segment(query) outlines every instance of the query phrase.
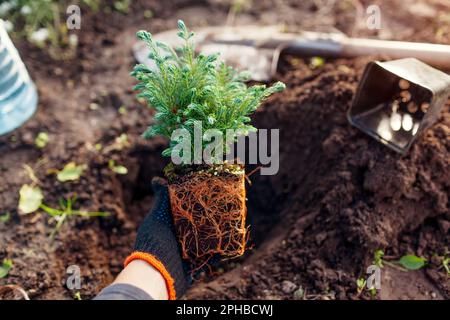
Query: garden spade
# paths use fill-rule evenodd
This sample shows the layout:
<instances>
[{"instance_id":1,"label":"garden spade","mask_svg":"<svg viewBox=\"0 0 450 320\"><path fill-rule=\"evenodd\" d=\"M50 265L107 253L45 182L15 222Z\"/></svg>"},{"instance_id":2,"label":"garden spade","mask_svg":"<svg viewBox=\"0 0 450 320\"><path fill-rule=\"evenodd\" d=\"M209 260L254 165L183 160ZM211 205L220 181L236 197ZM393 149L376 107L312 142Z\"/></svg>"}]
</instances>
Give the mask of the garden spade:
<instances>
[{"instance_id":1,"label":"garden spade","mask_svg":"<svg viewBox=\"0 0 450 320\"><path fill-rule=\"evenodd\" d=\"M251 72L253 80L262 81L269 81L277 71L279 58L284 53L302 56L341 57L354 57L366 55L386 55L393 59L413 57L432 65L446 69L450 69L450 45L393 41L370 39L350 38L338 33L326 33L312 32L288 33L282 32L278 26L233 26L207 27L196 32L195 42L197 50L206 53L212 53L219 52L222 59L232 66L242 70L247 70ZM172 30L156 34L155 39L169 44L176 47L181 45L181 41L177 36L177 30ZM148 57L148 51L143 43L137 43L134 47L134 53L137 60L141 63L151 65L152 61Z\"/></svg>"}]
</instances>

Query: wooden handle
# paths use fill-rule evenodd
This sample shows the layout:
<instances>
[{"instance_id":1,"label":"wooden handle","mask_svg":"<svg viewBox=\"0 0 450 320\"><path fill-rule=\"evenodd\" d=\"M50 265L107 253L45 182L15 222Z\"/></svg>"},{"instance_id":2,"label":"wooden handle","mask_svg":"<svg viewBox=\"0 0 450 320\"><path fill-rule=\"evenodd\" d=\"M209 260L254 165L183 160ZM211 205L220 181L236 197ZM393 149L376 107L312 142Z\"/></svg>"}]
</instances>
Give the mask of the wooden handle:
<instances>
[{"instance_id":1,"label":"wooden handle","mask_svg":"<svg viewBox=\"0 0 450 320\"><path fill-rule=\"evenodd\" d=\"M429 64L450 70L450 45L446 45L423 43L392 41L368 39L348 38L343 41L342 48L340 55L344 57L353 57L367 55L386 55L393 59L398 59L402 58L413 57Z\"/></svg>"}]
</instances>

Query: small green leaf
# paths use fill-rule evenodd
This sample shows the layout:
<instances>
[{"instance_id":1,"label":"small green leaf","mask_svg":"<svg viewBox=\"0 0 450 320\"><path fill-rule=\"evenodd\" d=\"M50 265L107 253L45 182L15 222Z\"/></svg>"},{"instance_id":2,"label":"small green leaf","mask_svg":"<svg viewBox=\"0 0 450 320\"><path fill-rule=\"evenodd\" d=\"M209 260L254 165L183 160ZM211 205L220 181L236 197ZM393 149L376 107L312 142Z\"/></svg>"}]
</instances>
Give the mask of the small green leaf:
<instances>
[{"instance_id":1,"label":"small green leaf","mask_svg":"<svg viewBox=\"0 0 450 320\"><path fill-rule=\"evenodd\" d=\"M363 278L358 278L356 281L357 286L357 290L358 292L362 292L363 291L366 284L366 280Z\"/></svg>"},{"instance_id":2,"label":"small green leaf","mask_svg":"<svg viewBox=\"0 0 450 320\"><path fill-rule=\"evenodd\" d=\"M113 150L119 150L119 151L129 146L128 137L126 133L123 133L119 135L121 136L116 137L114 142L113 145Z\"/></svg>"},{"instance_id":3,"label":"small green leaf","mask_svg":"<svg viewBox=\"0 0 450 320\"><path fill-rule=\"evenodd\" d=\"M293 293L294 299L299 300L303 299L305 295L305 291L303 287L301 286Z\"/></svg>"},{"instance_id":4,"label":"small green leaf","mask_svg":"<svg viewBox=\"0 0 450 320\"><path fill-rule=\"evenodd\" d=\"M144 13L144 17L147 18L152 18L153 16L153 12L150 10L145 10Z\"/></svg>"},{"instance_id":5,"label":"small green leaf","mask_svg":"<svg viewBox=\"0 0 450 320\"><path fill-rule=\"evenodd\" d=\"M384 255L384 251L380 249L379 249L374 252L374 257L373 264L381 268L383 267L383 262L382 258Z\"/></svg>"},{"instance_id":6,"label":"small green leaf","mask_svg":"<svg viewBox=\"0 0 450 320\"><path fill-rule=\"evenodd\" d=\"M8 222L10 218L10 214L11 213L7 212L4 214L0 215L0 222Z\"/></svg>"},{"instance_id":7,"label":"small green leaf","mask_svg":"<svg viewBox=\"0 0 450 320\"><path fill-rule=\"evenodd\" d=\"M8 259L5 258L3 261L2 266L0 266L0 278L2 278L6 277L11 269L12 269L13 265L12 260Z\"/></svg>"},{"instance_id":8,"label":"small green leaf","mask_svg":"<svg viewBox=\"0 0 450 320\"><path fill-rule=\"evenodd\" d=\"M128 173L128 169L126 167L119 165L118 166L114 166L112 169L115 173L119 174L124 175Z\"/></svg>"},{"instance_id":9,"label":"small green leaf","mask_svg":"<svg viewBox=\"0 0 450 320\"><path fill-rule=\"evenodd\" d=\"M120 106L118 110L119 114L124 115L127 113L127 110L125 106Z\"/></svg>"},{"instance_id":10,"label":"small green leaf","mask_svg":"<svg viewBox=\"0 0 450 320\"><path fill-rule=\"evenodd\" d=\"M416 255L406 255L402 257L401 257L398 263L408 270L417 270L422 268L425 264L427 260L425 258L414 256Z\"/></svg>"},{"instance_id":11,"label":"small green leaf","mask_svg":"<svg viewBox=\"0 0 450 320\"><path fill-rule=\"evenodd\" d=\"M121 13L126 13L130 10L129 9L131 2L131 0L117 0L119 1L115 1L113 5L115 10Z\"/></svg>"},{"instance_id":12,"label":"small green leaf","mask_svg":"<svg viewBox=\"0 0 450 320\"><path fill-rule=\"evenodd\" d=\"M325 62L324 58L320 57L312 57L310 61L310 67L313 69L319 68L319 67L323 66Z\"/></svg>"},{"instance_id":13,"label":"small green leaf","mask_svg":"<svg viewBox=\"0 0 450 320\"><path fill-rule=\"evenodd\" d=\"M450 275L450 271L449 264L450 258L446 257L448 258L443 259L442 264L448 275Z\"/></svg>"},{"instance_id":14,"label":"small green leaf","mask_svg":"<svg viewBox=\"0 0 450 320\"><path fill-rule=\"evenodd\" d=\"M128 169L124 166L120 165L115 166L115 161L112 159L111 158L108 162L108 167L114 172L118 174L124 175L128 173Z\"/></svg>"},{"instance_id":15,"label":"small green leaf","mask_svg":"<svg viewBox=\"0 0 450 320\"><path fill-rule=\"evenodd\" d=\"M49 140L48 134L45 132L40 132L37 136L35 140L35 145L39 148L41 149L45 147L47 144Z\"/></svg>"},{"instance_id":16,"label":"small green leaf","mask_svg":"<svg viewBox=\"0 0 450 320\"><path fill-rule=\"evenodd\" d=\"M21 213L26 214L34 212L39 209L43 199L43 195L41 189L38 187L33 187L26 184L21 187L19 193L20 197L19 200L19 204L18 208Z\"/></svg>"},{"instance_id":17,"label":"small green leaf","mask_svg":"<svg viewBox=\"0 0 450 320\"><path fill-rule=\"evenodd\" d=\"M57 175L57 179L61 182L78 180L80 177L83 171L86 167L85 165L75 165L77 164L73 162L69 162L71 163L66 164L63 170L59 171Z\"/></svg>"},{"instance_id":18,"label":"small green leaf","mask_svg":"<svg viewBox=\"0 0 450 320\"><path fill-rule=\"evenodd\" d=\"M3 278L7 276L9 272L12 268L13 267L13 263L11 259L6 259L6 257L3 261L2 266L0 266L0 278Z\"/></svg>"}]
</instances>

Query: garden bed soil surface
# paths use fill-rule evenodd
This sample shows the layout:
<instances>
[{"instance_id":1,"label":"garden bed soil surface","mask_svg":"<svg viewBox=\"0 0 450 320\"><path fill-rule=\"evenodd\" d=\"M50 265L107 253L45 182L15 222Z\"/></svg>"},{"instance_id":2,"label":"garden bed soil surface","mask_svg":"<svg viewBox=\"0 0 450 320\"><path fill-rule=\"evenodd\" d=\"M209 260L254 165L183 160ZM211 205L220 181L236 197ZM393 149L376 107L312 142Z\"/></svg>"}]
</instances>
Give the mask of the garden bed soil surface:
<instances>
[{"instance_id":1,"label":"garden bed soil surface","mask_svg":"<svg viewBox=\"0 0 450 320\"><path fill-rule=\"evenodd\" d=\"M356 279L364 275L376 249L384 249L386 260L394 260L409 252L428 258L429 264L423 271L403 272L386 266L382 272L382 288L378 298L412 298L449 299L450 291L448 277L440 264L449 247L450 135L450 102L445 106L439 121L416 142L406 156L400 156L349 125L345 116L365 64L370 58L328 61L322 66L312 69L307 60L286 57L279 78L287 84L286 90L267 101L253 117L257 128L280 128L280 170L276 176L251 175L252 185L247 187L252 249L242 258L224 263L213 276L192 286L184 298L271 299L292 299L299 296L299 288L303 288L307 299L344 299L371 298L367 293L357 294ZM10 212L10 220L0 223L0 259L12 258L14 266L7 277L0 279L0 285L14 283L24 288L32 299L71 299L78 290L83 299L91 298L113 280L122 267L123 260L131 251L137 228L152 205L151 177L161 175L167 162L160 155L167 142L162 139L144 140L139 136L152 121L152 113L136 100L131 88L134 82L129 73L134 63L131 53L135 31L144 28L156 32L176 27L176 18L182 18L192 27L222 23L227 19L228 1L148 1L146 7L152 10L155 17L147 21L142 15L145 1L134 1L128 16L117 13L85 13L79 34L80 48L74 61L58 62L50 60L46 53L21 41L18 47L39 89L40 105L37 114L19 130L0 138L0 213ZM280 16L293 29L339 29L351 35L450 43L449 7L441 2L377 1L345 1L318 8L317 1L287 2L257 1L250 11L246 10L236 19L238 23L260 22L273 23ZM32 167L44 192L46 205L57 206L59 198L78 194L77 208L93 211L110 211L111 217L90 219L78 218L68 221L52 242L48 236L55 224L43 213L22 216L17 213L18 191L22 184L32 182L22 164ZM354 12L364 13L364 8L373 2L381 4L385 26L379 31L368 30L354 19ZM51 169L60 169L69 161L88 164L88 168L78 181L62 183L57 181ZM65 286L69 265L79 265L82 277L82 289L71 291ZM49 144L42 150L35 148L34 139L40 131L49 132ZM128 168L128 175L116 175L107 166L110 159ZM115 137L127 133L127 143L115 144ZM104 147L100 152L94 146L99 143Z\"/></svg>"}]
</instances>

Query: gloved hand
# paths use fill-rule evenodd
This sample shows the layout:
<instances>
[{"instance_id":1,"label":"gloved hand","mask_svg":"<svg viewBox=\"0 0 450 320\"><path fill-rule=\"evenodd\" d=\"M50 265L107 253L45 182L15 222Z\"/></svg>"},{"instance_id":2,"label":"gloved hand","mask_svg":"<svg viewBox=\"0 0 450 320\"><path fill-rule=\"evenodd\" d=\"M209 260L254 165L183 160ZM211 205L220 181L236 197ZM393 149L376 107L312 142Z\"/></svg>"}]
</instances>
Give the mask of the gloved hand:
<instances>
[{"instance_id":1,"label":"gloved hand","mask_svg":"<svg viewBox=\"0 0 450 320\"><path fill-rule=\"evenodd\" d=\"M187 289L188 285L188 276L184 269L176 237L174 233L172 216L170 206L169 195L166 181L161 178L157 177L152 180L152 187L154 191L156 199L154 206L143 222L138 231L134 248L134 252L125 259L125 267L132 261L137 259L144 260L160 272L165 280L168 291L169 300L174 300L182 296Z\"/></svg>"}]
</instances>

